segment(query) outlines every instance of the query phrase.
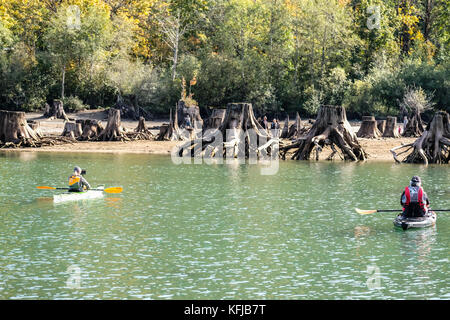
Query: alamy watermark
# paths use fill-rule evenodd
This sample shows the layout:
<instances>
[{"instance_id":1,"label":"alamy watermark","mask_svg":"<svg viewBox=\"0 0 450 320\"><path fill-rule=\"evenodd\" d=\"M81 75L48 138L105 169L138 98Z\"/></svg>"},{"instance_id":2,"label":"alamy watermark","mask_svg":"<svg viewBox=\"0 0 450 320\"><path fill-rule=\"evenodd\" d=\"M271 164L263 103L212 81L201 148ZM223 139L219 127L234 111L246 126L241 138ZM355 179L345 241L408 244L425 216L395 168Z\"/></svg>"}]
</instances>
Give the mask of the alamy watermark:
<instances>
[{"instance_id":1,"label":"alamy watermark","mask_svg":"<svg viewBox=\"0 0 450 320\"><path fill-rule=\"evenodd\" d=\"M380 269L378 266L374 265L368 265L367 268L367 279L366 283L367 287L371 290L377 289L381 289L381 278Z\"/></svg>"},{"instance_id":2,"label":"alamy watermark","mask_svg":"<svg viewBox=\"0 0 450 320\"><path fill-rule=\"evenodd\" d=\"M80 289L81 287L81 268L76 265L70 265L67 269L67 271L66 271L69 275L68 279L66 281L66 287L70 289Z\"/></svg>"},{"instance_id":3,"label":"alamy watermark","mask_svg":"<svg viewBox=\"0 0 450 320\"><path fill-rule=\"evenodd\" d=\"M278 172L279 166L279 142L277 130L271 130L272 135L262 135L254 129L250 129L245 131L240 129L227 129L225 140L222 132L216 129L211 129L204 132L197 132L194 139L186 129L182 131L186 139L183 143L173 148L171 154L173 164L200 164L204 163L209 164L240 164L261 165L260 171L261 175L274 175Z\"/></svg>"},{"instance_id":4,"label":"alamy watermark","mask_svg":"<svg viewBox=\"0 0 450 320\"><path fill-rule=\"evenodd\" d=\"M81 28L81 13L80 8L76 5L69 5L67 9L67 18L66 23L68 28L71 29L76 30L80 30Z\"/></svg>"},{"instance_id":5,"label":"alamy watermark","mask_svg":"<svg viewBox=\"0 0 450 320\"><path fill-rule=\"evenodd\" d=\"M369 30L376 29L380 29L381 27L381 13L380 6L378 5L372 5L367 8L366 13L371 15L367 18L366 25Z\"/></svg>"}]
</instances>

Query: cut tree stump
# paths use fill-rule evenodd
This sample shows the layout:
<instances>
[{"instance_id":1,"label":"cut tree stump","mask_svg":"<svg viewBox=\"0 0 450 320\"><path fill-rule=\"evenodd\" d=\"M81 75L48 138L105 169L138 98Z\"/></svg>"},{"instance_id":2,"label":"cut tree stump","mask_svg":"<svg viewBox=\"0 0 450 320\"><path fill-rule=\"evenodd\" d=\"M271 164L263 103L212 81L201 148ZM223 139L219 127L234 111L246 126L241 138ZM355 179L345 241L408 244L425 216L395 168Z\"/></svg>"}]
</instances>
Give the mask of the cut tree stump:
<instances>
[{"instance_id":1,"label":"cut tree stump","mask_svg":"<svg viewBox=\"0 0 450 320\"><path fill-rule=\"evenodd\" d=\"M309 160L314 148L316 151L316 160L319 160L319 155L325 145L330 146L333 151L327 160L332 160L335 154L339 154L344 160L350 160L355 161L362 160L366 160L367 154L359 143L356 136L353 132L351 127L347 120L346 115L345 108L341 106L336 106L324 105L320 107L316 120L309 131L304 138L299 139L290 145L281 147L280 149L283 160L287 152L291 149L297 149L293 154L291 158L297 160ZM341 150L342 156L335 147L336 146Z\"/></svg>"},{"instance_id":2,"label":"cut tree stump","mask_svg":"<svg viewBox=\"0 0 450 320\"><path fill-rule=\"evenodd\" d=\"M97 139L99 134L103 131L104 128L100 121L93 119L78 119L80 120L76 120L76 123L81 125L82 131L80 138L79 136L77 140L86 141L91 140L95 140Z\"/></svg>"},{"instance_id":3,"label":"cut tree stump","mask_svg":"<svg viewBox=\"0 0 450 320\"><path fill-rule=\"evenodd\" d=\"M82 134L82 128L81 123L78 122L68 121L66 123L65 121L64 129L62 133L62 136L70 137L74 139L75 139L79 138Z\"/></svg>"},{"instance_id":4,"label":"cut tree stump","mask_svg":"<svg viewBox=\"0 0 450 320\"><path fill-rule=\"evenodd\" d=\"M383 135L386 127L386 120L378 120L377 123L378 130L380 131L381 135Z\"/></svg>"},{"instance_id":5,"label":"cut tree stump","mask_svg":"<svg viewBox=\"0 0 450 320\"><path fill-rule=\"evenodd\" d=\"M382 135L379 129L378 130L377 122L373 116L363 116L361 125L359 130L356 135L361 138L366 138L373 139L380 138Z\"/></svg>"},{"instance_id":6,"label":"cut tree stump","mask_svg":"<svg viewBox=\"0 0 450 320\"><path fill-rule=\"evenodd\" d=\"M257 121L254 115L251 103L229 103L222 123L219 128L207 130L202 138L191 140L179 147L177 153L179 157L185 154L192 156L202 156L207 158L214 157L223 157L228 159L235 158L262 158L267 159L267 155L271 157L278 152L278 138L273 138Z\"/></svg>"},{"instance_id":7,"label":"cut tree stump","mask_svg":"<svg viewBox=\"0 0 450 320\"><path fill-rule=\"evenodd\" d=\"M174 127L174 123L172 115L172 109L170 109L169 119L169 123L168 124L164 123L160 126L160 131L157 135L155 140L160 141L166 141L175 140L174 133L173 135Z\"/></svg>"},{"instance_id":8,"label":"cut tree stump","mask_svg":"<svg viewBox=\"0 0 450 320\"><path fill-rule=\"evenodd\" d=\"M128 137L134 140L151 140L154 138L153 135L149 129L147 128L144 117L140 117L139 120L138 126L134 129L134 132L127 133Z\"/></svg>"},{"instance_id":9,"label":"cut tree stump","mask_svg":"<svg viewBox=\"0 0 450 320\"><path fill-rule=\"evenodd\" d=\"M116 109L110 109L108 116L108 121L106 126L98 136L97 140L104 141L127 141L131 140L126 136L126 131L121 125L120 110Z\"/></svg>"},{"instance_id":10,"label":"cut tree stump","mask_svg":"<svg viewBox=\"0 0 450 320\"><path fill-rule=\"evenodd\" d=\"M220 127L224 120L226 112L226 109L213 109L211 114L209 118L206 121L203 130L214 129L216 129Z\"/></svg>"},{"instance_id":11,"label":"cut tree stump","mask_svg":"<svg viewBox=\"0 0 450 320\"><path fill-rule=\"evenodd\" d=\"M408 117L408 121L405 130L402 135L402 136L407 137L418 137L422 135L424 131L424 124L418 111L418 110L414 109Z\"/></svg>"},{"instance_id":12,"label":"cut tree stump","mask_svg":"<svg viewBox=\"0 0 450 320\"><path fill-rule=\"evenodd\" d=\"M203 121L200 115L200 108L197 106L187 106L183 100L180 100L177 104L175 110L174 116L172 121L172 108L170 114L170 122L168 126L161 125L160 132L155 140L190 140L195 139L201 136L202 132L203 125Z\"/></svg>"},{"instance_id":13,"label":"cut tree stump","mask_svg":"<svg viewBox=\"0 0 450 320\"><path fill-rule=\"evenodd\" d=\"M121 113L121 117L124 119L128 119L137 120L141 118L139 117L144 117L145 120L149 121L154 117L150 112L143 109L142 107L138 106L137 100L135 96L130 98L125 98L118 96L116 103L114 107L115 109L119 109Z\"/></svg>"},{"instance_id":14,"label":"cut tree stump","mask_svg":"<svg viewBox=\"0 0 450 320\"><path fill-rule=\"evenodd\" d=\"M423 133L414 143L399 146L390 150L393 155L395 161L399 163L421 163L426 164L430 163L439 164L448 164L450 160L450 118L448 113L443 111L439 111L434 116L431 122ZM400 155L410 152L403 160L398 160ZM403 150L398 154L397 150Z\"/></svg>"},{"instance_id":15,"label":"cut tree stump","mask_svg":"<svg viewBox=\"0 0 450 320\"><path fill-rule=\"evenodd\" d=\"M284 120L284 125L281 133L280 136L281 139L286 139L288 135L289 129L289 115L286 115L285 122Z\"/></svg>"},{"instance_id":16,"label":"cut tree stump","mask_svg":"<svg viewBox=\"0 0 450 320\"><path fill-rule=\"evenodd\" d=\"M294 124L290 126L287 136L287 139L299 139L301 135L304 131L302 125L300 116L298 112L296 114L296 119Z\"/></svg>"},{"instance_id":17,"label":"cut tree stump","mask_svg":"<svg viewBox=\"0 0 450 320\"><path fill-rule=\"evenodd\" d=\"M35 147L40 138L38 134L28 125L24 112L6 111L0 109L0 143L10 146L14 147L18 146L29 147Z\"/></svg>"},{"instance_id":18,"label":"cut tree stump","mask_svg":"<svg viewBox=\"0 0 450 320\"><path fill-rule=\"evenodd\" d=\"M388 116L386 122L386 124L385 129L383 133L383 137L386 137L399 138L399 134L397 130L397 118L395 117Z\"/></svg>"},{"instance_id":19,"label":"cut tree stump","mask_svg":"<svg viewBox=\"0 0 450 320\"><path fill-rule=\"evenodd\" d=\"M51 106L47 104L46 104L45 108L44 117L47 117L51 119L65 119L63 120L69 121L69 120L64 110L63 106L63 102L60 100L54 100Z\"/></svg>"}]
</instances>

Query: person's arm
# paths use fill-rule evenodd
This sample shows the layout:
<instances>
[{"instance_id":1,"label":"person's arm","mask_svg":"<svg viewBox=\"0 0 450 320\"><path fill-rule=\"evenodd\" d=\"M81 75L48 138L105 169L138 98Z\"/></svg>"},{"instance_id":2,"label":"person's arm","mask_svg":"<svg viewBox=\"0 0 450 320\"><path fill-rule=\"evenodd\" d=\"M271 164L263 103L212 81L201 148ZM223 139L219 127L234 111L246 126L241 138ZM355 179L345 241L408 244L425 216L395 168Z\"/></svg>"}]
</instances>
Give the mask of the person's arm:
<instances>
[{"instance_id":1,"label":"person's arm","mask_svg":"<svg viewBox=\"0 0 450 320\"><path fill-rule=\"evenodd\" d=\"M87 189L91 189L91 187L87 181L84 177L80 176L80 181L82 185L82 186L86 186Z\"/></svg>"},{"instance_id":2,"label":"person's arm","mask_svg":"<svg viewBox=\"0 0 450 320\"><path fill-rule=\"evenodd\" d=\"M430 202L428 197L426 193L424 191L423 195L424 197L424 201L427 206L431 205L430 204Z\"/></svg>"},{"instance_id":3,"label":"person's arm","mask_svg":"<svg viewBox=\"0 0 450 320\"><path fill-rule=\"evenodd\" d=\"M404 190L401 196L400 203L403 207L406 201L406 198Z\"/></svg>"}]
</instances>

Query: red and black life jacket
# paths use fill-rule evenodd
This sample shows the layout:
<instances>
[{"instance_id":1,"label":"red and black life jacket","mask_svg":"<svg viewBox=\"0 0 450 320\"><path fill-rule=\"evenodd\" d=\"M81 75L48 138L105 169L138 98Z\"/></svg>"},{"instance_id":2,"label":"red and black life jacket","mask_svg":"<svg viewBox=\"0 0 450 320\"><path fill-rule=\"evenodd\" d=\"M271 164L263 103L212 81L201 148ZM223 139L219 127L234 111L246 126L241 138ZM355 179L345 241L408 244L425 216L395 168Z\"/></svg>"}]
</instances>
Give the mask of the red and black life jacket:
<instances>
[{"instance_id":1,"label":"red and black life jacket","mask_svg":"<svg viewBox=\"0 0 450 320\"><path fill-rule=\"evenodd\" d=\"M406 199L405 206L409 206L411 202L412 203L418 203L420 207L420 208L425 209L425 205L423 201L423 188L421 187L419 187L419 189L417 193L418 194L414 193L411 196L410 188L409 186L405 188L405 195Z\"/></svg>"}]
</instances>

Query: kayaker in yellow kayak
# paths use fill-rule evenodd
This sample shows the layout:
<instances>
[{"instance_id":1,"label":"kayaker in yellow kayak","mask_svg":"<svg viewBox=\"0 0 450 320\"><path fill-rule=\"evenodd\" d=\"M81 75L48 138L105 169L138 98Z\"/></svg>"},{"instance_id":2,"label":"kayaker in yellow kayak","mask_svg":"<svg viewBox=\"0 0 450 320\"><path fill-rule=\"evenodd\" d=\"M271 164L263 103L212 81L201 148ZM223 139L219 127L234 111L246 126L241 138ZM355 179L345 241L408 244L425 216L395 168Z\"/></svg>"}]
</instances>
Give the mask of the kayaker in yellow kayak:
<instances>
[{"instance_id":1,"label":"kayaker in yellow kayak","mask_svg":"<svg viewBox=\"0 0 450 320\"><path fill-rule=\"evenodd\" d=\"M80 192L91 189L90 185L89 184L86 179L82 176L82 171L80 167L76 166L73 173L69 178L69 192Z\"/></svg>"}]
</instances>

